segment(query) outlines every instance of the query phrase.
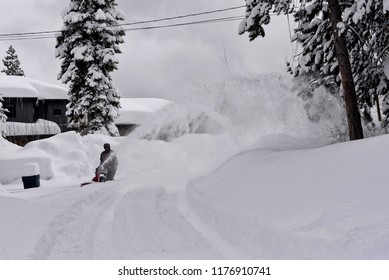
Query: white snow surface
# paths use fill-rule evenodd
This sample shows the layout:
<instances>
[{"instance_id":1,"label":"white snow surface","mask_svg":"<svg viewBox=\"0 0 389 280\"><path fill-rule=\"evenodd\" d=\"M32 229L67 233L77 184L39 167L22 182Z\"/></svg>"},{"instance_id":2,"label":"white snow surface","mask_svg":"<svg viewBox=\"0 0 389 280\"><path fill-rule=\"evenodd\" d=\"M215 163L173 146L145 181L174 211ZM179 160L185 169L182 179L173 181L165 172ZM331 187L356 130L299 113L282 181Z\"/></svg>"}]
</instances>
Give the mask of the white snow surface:
<instances>
[{"instance_id":1,"label":"white snow surface","mask_svg":"<svg viewBox=\"0 0 389 280\"><path fill-rule=\"evenodd\" d=\"M57 85L25 77L19 76L4 76L0 75L0 95L3 97L26 97L42 99L67 99L67 89Z\"/></svg>"},{"instance_id":2,"label":"white snow surface","mask_svg":"<svg viewBox=\"0 0 389 280\"><path fill-rule=\"evenodd\" d=\"M39 164L37 163L28 163L23 165L23 169L22 176L27 176L25 177L31 176L35 176L39 174L40 174L39 169Z\"/></svg>"},{"instance_id":3,"label":"white snow surface","mask_svg":"<svg viewBox=\"0 0 389 280\"><path fill-rule=\"evenodd\" d=\"M244 124L242 111L239 120L239 137L227 128L216 133L184 134L168 141L138 139L132 136L111 138L103 135L81 136L73 132L62 133L48 139L31 142L22 149L0 138L0 175L4 176L26 163L38 163L41 174L45 172L39 188L25 190L19 176L0 184L0 259L315 259L389 259L389 205L387 201L389 191L386 161L389 155L389 135L338 144L329 145L328 140L312 133L302 133L306 128L300 118L298 126L287 128L274 123L279 114L270 116L269 109L264 115L256 111L263 127L268 124L265 135L255 131L256 141L248 141L252 127ZM115 181L87 185L81 188L80 183L92 179L104 142L109 142L118 156L119 166ZM297 100L289 110L282 110L284 121L296 122ZM270 88L252 86L265 92ZM246 114L250 120L255 119L253 114ZM274 82L272 95L277 93ZM277 95L279 104L281 95Z\"/></svg>"}]
</instances>

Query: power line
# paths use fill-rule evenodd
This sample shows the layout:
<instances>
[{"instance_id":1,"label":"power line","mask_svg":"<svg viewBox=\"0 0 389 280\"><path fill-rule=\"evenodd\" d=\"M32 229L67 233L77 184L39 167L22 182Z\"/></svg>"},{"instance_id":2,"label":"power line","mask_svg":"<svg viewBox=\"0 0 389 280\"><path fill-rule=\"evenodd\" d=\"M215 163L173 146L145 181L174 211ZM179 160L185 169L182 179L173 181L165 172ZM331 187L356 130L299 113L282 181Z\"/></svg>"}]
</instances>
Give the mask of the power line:
<instances>
[{"instance_id":1,"label":"power line","mask_svg":"<svg viewBox=\"0 0 389 280\"><path fill-rule=\"evenodd\" d=\"M202 24L220 22L226 22L230 21L241 20L245 18L241 16L232 16L230 17L218 18L214 19L204 20L192 22L179 23L175 24L164 25L156 26L152 26L135 28L131 28L123 29L126 31L135 31L144 30L159 29L163 28L176 27L190 25Z\"/></svg>"},{"instance_id":2,"label":"power line","mask_svg":"<svg viewBox=\"0 0 389 280\"><path fill-rule=\"evenodd\" d=\"M203 20L188 22L172 24L148 26L136 28L124 28L123 31L133 31L150 30L168 28L186 26L201 24L205 24L223 22L235 21L244 19L244 16L232 16L230 17L226 17ZM61 33L57 32L58 33L50 34L42 33L31 35L30 34L24 35L20 35L8 37L0 37L0 41L24 40L37 39L54 39Z\"/></svg>"},{"instance_id":3,"label":"power line","mask_svg":"<svg viewBox=\"0 0 389 280\"><path fill-rule=\"evenodd\" d=\"M180 19L184 18L197 16L209 14L221 12L238 9L245 7L245 5L241 6L238 6L229 8L221 9L216 10L190 14L179 16L169 17L152 20L129 23L117 24L120 26L134 25L138 24L153 23L163 21L176 19Z\"/></svg>"},{"instance_id":4,"label":"power line","mask_svg":"<svg viewBox=\"0 0 389 280\"><path fill-rule=\"evenodd\" d=\"M0 38L4 37L21 36L37 35L46 34L52 34L59 33L62 31L56 30L54 31L46 31L32 32L14 33L6 33L0 34Z\"/></svg>"},{"instance_id":5,"label":"power line","mask_svg":"<svg viewBox=\"0 0 389 280\"><path fill-rule=\"evenodd\" d=\"M0 41L13 40L39 39L54 38L62 32L59 30L53 30L51 31L25 32L13 33L6 33L0 34ZM223 12L238 9L246 6L236 6L233 7L202 12L176 16L144 21L125 23L114 25L115 26L129 26L141 24L152 23L177 19L180 19L197 16ZM153 29L164 28L164 26L153 26L151 27L140 28L128 29L123 29L127 31ZM170 25L166 25L166 27L180 26L201 23L199 22L189 22L191 23L174 24ZM202 23L210 22L214 22L211 18L210 20L206 20Z\"/></svg>"},{"instance_id":6,"label":"power line","mask_svg":"<svg viewBox=\"0 0 389 280\"><path fill-rule=\"evenodd\" d=\"M21 37L7 38L0 38L0 42L7 41L12 41L25 40L29 40L46 39L54 39L58 36L52 35L48 35L44 36L32 36L34 37L28 36L30 37L25 36Z\"/></svg>"}]
</instances>

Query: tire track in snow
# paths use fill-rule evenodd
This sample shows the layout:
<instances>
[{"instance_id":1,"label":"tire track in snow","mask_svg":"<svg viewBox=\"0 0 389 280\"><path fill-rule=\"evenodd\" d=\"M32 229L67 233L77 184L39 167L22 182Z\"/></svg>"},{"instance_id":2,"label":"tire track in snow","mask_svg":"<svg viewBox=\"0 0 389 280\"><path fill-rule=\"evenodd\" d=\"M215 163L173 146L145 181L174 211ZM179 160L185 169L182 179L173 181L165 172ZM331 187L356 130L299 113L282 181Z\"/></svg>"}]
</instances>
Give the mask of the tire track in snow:
<instances>
[{"instance_id":1,"label":"tire track in snow","mask_svg":"<svg viewBox=\"0 0 389 280\"><path fill-rule=\"evenodd\" d=\"M203 234L193 227L181 213L177 206L177 194L166 191L164 188L150 188L146 189L139 189L128 192L117 206L113 224L114 229L113 233L114 247L115 251L120 259L222 259L223 257L203 235Z\"/></svg>"},{"instance_id":2,"label":"tire track in snow","mask_svg":"<svg viewBox=\"0 0 389 280\"><path fill-rule=\"evenodd\" d=\"M229 243L222 237L218 234L208 225L202 221L195 211L189 204L185 195L181 195L180 198L178 207L183 215L191 225L201 232L206 239L222 254L225 259L251 259L240 250L236 248Z\"/></svg>"},{"instance_id":3,"label":"tire track in snow","mask_svg":"<svg viewBox=\"0 0 389 280\"><path fill-rule=\"evenodd\" d=\"M61 193L47 201L45 196L40 202L52 205L58 202L58 212L43 233L41 238L30 255L30 259L212 259L235 258L246 259L243 255L225 241L197 218L181 193L167 191L163 188L128 188L127 181L123 180L73 190L65 196Z\"/></svg>"},{"instance_id":4,"label":"tire track in snow","mask_svg":"<svg viewBox=\"0 0 389 280\"><path fill-rule=\"evenodd\" d=\"M101 186L92 186L88 189L84 188L80 191L73 192L73 195L78 195L82 198L75 200L72 196L62 199L67 199L72 202L66 205L61 205L63 210L57 214L42 235L29 257L31 259L93 259L94 247L98 242L94 242L97 229L101 219L104 215L104 211L112 206L118 194L116 190L116 181L102 184Z\"/></svg>"}]
</instances>

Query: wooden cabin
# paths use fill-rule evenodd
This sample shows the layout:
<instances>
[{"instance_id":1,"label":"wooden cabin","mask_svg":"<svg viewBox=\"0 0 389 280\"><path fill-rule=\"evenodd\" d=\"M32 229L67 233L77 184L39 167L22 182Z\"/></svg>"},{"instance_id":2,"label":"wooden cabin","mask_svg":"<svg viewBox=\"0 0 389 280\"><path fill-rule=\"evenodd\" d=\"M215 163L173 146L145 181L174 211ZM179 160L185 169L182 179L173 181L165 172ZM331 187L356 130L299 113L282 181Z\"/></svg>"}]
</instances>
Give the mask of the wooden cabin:
<instances>
[{"instance_id":1,"label":"wooden cabin","mask_svg":"<svg viewBox=\"0 0 389 280\"><path fill-rule=\"evenodd\" d=\"M68 101L68 93L66 89L60 86L24 77L16 76L0 76L0 95L3 99L3 106L9 111L7 114L8 119L5 125L6 137L8 140L19 145L24 145L31 141L49 137L56 134L67 131L66 105ZM158 111L172 103L167 100L155 98L121 98L121 103L120 116L114 121L117 127L121 136L126 136L136 127L143 124Z\"/></svg>"},{"instance_id":2,"label":"wooden cabin","mask_svg":"<svg viewBox=\"0 0 389 280\"><path fill-rule=\"evenodd\" d=\"M67 131L66 105L68 101L67 96L67 90L60 86L20 76L0 76L0 95L3 100L3 107L7 109L6 138L11 141L18 144L24 144L29 141L48 137L57 133L58 129L53 129L53 123L58 126L61 132ZM36 128L32 124L37 123L38 120L45 120L46 122L40 121ZM43 123L49 129L42 130ZM21 124L25 124L24 132Z\"/></svg>"}]
</instances>

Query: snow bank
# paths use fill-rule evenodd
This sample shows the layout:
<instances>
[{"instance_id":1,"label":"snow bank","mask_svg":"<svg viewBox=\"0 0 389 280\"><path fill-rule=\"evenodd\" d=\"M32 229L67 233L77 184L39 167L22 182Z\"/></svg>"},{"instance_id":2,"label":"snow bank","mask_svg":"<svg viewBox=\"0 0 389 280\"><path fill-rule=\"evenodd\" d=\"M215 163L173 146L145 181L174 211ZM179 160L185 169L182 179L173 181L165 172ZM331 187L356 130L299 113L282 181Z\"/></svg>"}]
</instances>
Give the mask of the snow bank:
<instances>
[{"instance_id":1,"label":"snow bank","mask_svg":"<svg viewBox=\"0 0 389 280\"><path fill-rule=\"evenodd\" d=\"M387 201L389 189L386 183L386 159L389 155L388 143L389 135L379 137L328 146L316 149L275 151L260 149L247 151L233 157L219 168L207 176L193 180L188 185L188 199L206 224L216 226L220 234L232 244L243 249L251 258L278 259L385 259L389 258L389 251L385 249L389 247L389 221Z\"/></svg>"},{"instance_id":2,"label":"snow bank","mask_svg":"<svg viewBox=\"0 0 389 280\"><path fill-rule=\"evenodd\" d=\"M22 166L29 163L36 163L39 165L40 173L40 177L43 179L50 179L53 173L52 172L51 159L42 153L34 151L35 152L24 152L8 154L1 154L0 165L0 184L8 184L14 181L22 178Z\"/></svg>"},{"instance_id":3,"label":"snow bank","mask_svg":"<svg viewBox=\"0 0 389 280\"><path fill-rule=\"evenodd\" d=\"M37 152L45 154L51 161L51 166L53 178L70 178L74 179L78 178L82 178L87 175L91 176L92 172L91 171L92 168L87 155L87 150L93 150L94 147L89 147L83 145L82 136L72 131L64 133L45 139L28 143L21 151L25 153L32 152Z\"/></svg>"},{"instance_id":4,"label":"snow bank","mask_svg":"<svg viewBox=\"0 0 389 280\"><path fill-rule=\"evenodd\" d=\"M96 140L88 147L88 137L82 137L74 132L67 132L45 139L31 142L23 147L16 148L6 140L5 148L0 150L1 157L0 160L0 183L7 184L22 178L22 165L30 163L39 163L40 177L45 180L58 178L79 179L89 177L94 173L92 165L97 166L100 154L104 141L114 142L109 138L102 136L94 136L95 139L100 139L100 141ZM11 146L14 150L7 151L7 146ZM101 147L96 147L98 142ZM83 144L85 140L87 144ZM90 158L94 158L93 162Z\"/></svg>"},{"instance_id":5,"label":"snow bank","mask_svg":"<svg viewBox=\"0 0 389 280\"><path fill-rule=\"evenodd\" d=\"M39 153L43 154L51 160L52 179L68 179L81 181L90 180L94 175L95 169L99 164L100 153L103 151L103 143L110 143L112 150L118 152L119 164L120 166L122 163L122 154L116 149L122 149L126 144L127 138L123 137L111 137L99 134L83 136L73 131L59 134L49 138L28 143L20 152L25 153Z\"/></svg>"},{"instance_id":6,"label":"snow bank","mask_svg":"<svg viewBox=\"0 0 389 280\"><path fill-rule=\"evenodd\" d=\"M40 173L40 177L43 179L51 179L53 174L52 169L52 162L50 157L42 150L30 149L30 145L28 144L23 148L19 146L13 144L1 137L0 138L0 184L8 184L16 180L22 179L23 173L22 165L34 163L39 165Z\"/></svg>"},{"instance_id":7,"label":"snow bank","mask_svg":"<svg viewBox=\"0 0 389 280\"><path fill-rule=\"evenodd\" d=\"M23 167L22 176L32 176L39 175L39 165L36 163L31 163L27 164L24 164Z\"/></svg>"},{"instance_id":8,"label":"snow bank","mask_svg":"<svg viewBox=\"0 0 389 280\"><path fill-rule=\"evenodd\" d=\"M21 148L21 147L6 140L5 138L1 137L0 138L0 153L5 152L13 152Z\"/></svg>"}]
</instances>

